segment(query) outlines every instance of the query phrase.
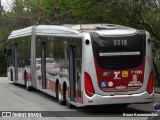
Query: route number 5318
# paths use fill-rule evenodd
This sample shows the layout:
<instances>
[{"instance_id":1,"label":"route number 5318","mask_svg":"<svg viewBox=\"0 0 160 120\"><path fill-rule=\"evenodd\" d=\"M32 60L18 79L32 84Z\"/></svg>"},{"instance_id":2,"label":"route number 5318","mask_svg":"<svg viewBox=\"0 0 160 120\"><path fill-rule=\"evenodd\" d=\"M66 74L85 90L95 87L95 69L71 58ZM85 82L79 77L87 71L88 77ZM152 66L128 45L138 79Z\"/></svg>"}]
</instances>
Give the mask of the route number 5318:
<instances>
[{"instance_id":1,"label":"route number 5318","mask_svg":"<svg viewBox=\"0 0 160 120\"><path fill-rule=\"evenodd\" d=\"M127 40L114 40L114 46L126 46L127 44Z\"/></svg>"}]
</instances>

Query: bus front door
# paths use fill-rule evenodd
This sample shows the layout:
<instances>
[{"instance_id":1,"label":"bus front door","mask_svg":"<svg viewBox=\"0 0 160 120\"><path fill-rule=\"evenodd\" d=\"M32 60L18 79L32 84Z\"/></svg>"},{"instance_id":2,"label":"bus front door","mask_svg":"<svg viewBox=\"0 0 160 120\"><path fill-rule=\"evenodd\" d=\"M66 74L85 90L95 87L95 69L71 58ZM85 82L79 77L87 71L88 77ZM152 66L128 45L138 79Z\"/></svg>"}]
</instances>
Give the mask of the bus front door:
<instances>
[{"instance_id":1,"label":"bus front door","mask_svg":"<svg viewBox=\"0 0 160 120\"><path fill-rule=\"evenodd\" d=\"M69 77L70 91L70 99L71 101L75 101L76 93L76 79L75 72L76 74L75 67L75 46L71 45L69 45Z\"/></svg>"}]
</instances>

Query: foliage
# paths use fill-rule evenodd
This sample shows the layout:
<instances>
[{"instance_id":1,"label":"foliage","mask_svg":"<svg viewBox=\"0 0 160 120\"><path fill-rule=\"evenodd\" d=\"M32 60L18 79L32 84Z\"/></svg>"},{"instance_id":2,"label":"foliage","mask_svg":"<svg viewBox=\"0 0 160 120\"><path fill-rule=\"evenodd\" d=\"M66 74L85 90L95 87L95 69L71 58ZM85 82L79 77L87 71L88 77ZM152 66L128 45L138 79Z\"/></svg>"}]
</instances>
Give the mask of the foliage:
<instances>
[{"instance_id":1,"label":"foliage","mask_svg":"<svg viewBox=\"0 0 160 120\"><path fill-rule=\"evenodd\" d=\"M5 11L3 10L1 15L0 22L0 51L2 51L2 47L7 39L7 37L10 33L13 30L26 27L33 25L40 24L64 24L93 23L108 23L119 24L132 27L139 29L145 29L151 33L152 41L154 44L154 56L160 55L157 44L160 39L160 3L158 4L157 0L15 0L11 11Z\"/></svg>"}]
</instances>

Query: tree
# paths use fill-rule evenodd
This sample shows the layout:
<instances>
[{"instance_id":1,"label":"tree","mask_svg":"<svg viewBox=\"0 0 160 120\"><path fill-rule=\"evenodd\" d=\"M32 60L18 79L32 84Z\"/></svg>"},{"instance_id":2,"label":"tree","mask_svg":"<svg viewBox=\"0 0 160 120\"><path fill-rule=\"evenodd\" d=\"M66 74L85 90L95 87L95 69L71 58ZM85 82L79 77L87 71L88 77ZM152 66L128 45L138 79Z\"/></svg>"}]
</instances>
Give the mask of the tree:
<instances>
[{"instance_id":1,"label":"tree","mask_svg":"<svg viewBox=\"0 0 160 120\"><path fill-rule=\"evenodd\" d=\"M160 4L157 3L157 0L15 0L11 11L2 11L0 22L0 46L3 46L4 43L11 31L17 29L39 24L64 24L69 23L67 24L90 23L108 23L119 24L132 27L139 29L145 29L151 33L151 39L154 44L153 51L155 55L159 54L157 43L160 41Z\"/></svg>"}]
</instances>

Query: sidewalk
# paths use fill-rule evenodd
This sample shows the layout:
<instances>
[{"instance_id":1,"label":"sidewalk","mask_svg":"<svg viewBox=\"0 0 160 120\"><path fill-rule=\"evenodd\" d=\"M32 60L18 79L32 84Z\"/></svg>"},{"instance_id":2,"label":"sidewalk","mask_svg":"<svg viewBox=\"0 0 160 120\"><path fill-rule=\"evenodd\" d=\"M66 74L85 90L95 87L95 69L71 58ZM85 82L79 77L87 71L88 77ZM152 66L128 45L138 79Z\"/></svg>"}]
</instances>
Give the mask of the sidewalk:
<instances>
[{"instance_id":1,"label":"sidewalk","mask_svg":"<svg viewBox=\"0 0 160 120\"><path fill-rule=\"evenodd\" d=\"M160 94L160 87L156 86L154 87L155 93L156 93Z\"/></svg>"}]
</instances>

